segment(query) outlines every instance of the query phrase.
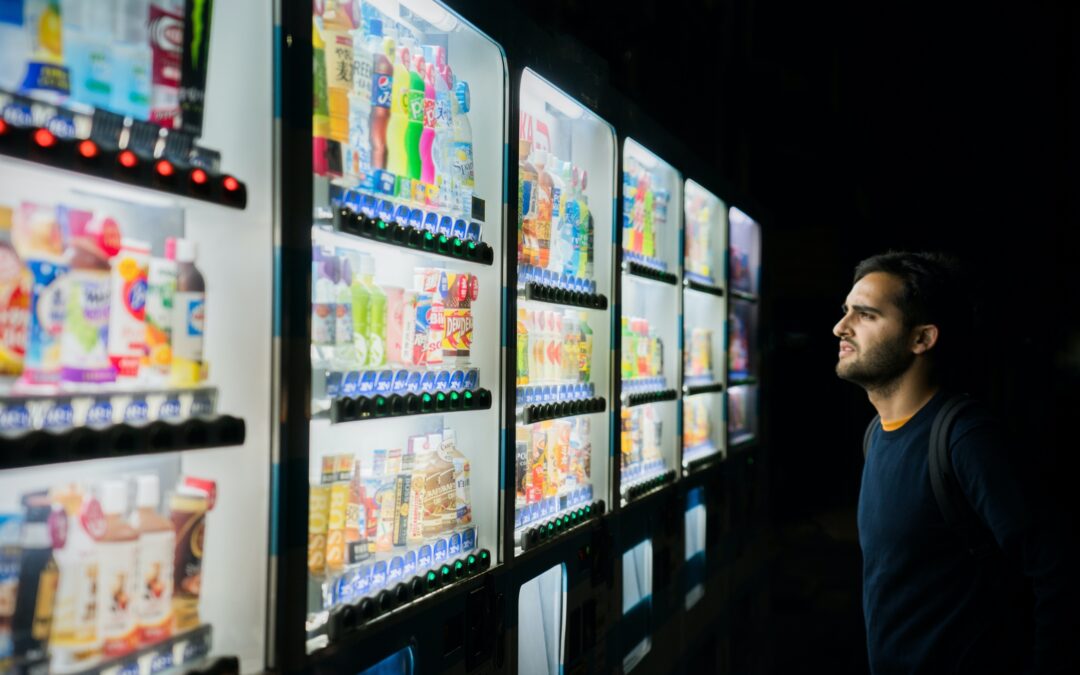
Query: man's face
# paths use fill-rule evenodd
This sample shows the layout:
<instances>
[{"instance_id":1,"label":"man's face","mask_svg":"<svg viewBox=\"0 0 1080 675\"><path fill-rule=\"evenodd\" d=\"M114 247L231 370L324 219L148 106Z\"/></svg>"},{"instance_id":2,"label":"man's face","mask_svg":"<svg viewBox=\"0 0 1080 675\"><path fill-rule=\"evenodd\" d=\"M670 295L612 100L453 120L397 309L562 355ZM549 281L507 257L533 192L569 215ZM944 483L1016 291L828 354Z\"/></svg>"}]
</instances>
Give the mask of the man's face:
<instances>
[{"instance_id":1,"label":"man's face","mask_svg":"<svg viewBox=\"0 0 1080 675\"><path fill-rule=\"evenodd\" d=\"M902 292L902 282L895 276L880 271L866 275L855 284L848 295L843 307L844 317L834 326L833 333L840 339L839 356L835 371L839 377L869 389L880 388L893 382L911 366L915 358L909 344L909 331L905 327L901 311L894 301Z\"/></svg>"}]
</instances>

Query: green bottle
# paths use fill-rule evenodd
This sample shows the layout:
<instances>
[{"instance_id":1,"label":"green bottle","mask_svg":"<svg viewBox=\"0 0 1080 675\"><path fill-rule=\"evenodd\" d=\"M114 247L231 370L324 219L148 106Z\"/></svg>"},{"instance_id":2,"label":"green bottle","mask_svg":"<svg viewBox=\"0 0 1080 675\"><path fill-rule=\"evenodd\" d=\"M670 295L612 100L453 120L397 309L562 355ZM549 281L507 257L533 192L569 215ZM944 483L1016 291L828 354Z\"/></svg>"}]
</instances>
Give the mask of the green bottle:
<instances>
[{"instance_id":1,"label":"green bottle","mask_svg":"<svg viewBox=\"0 0 1080 675\"><path fill-rule=\"evenodd\" d=\"M364 285L368 292L367 337L367 359L366 363L368 367L380 367L386 365L386 322L387 298L385 293L373 282L374 262L370 256L365 256L362 262L361 274Z\"/></svg>"},{"instance_id":2,"label":"green bottle","mask_svg":"<svg viewBox=\"0 0 1080 675\"><path fill-rule=\"evenodd\" d=\"M364 260L369 256L353 251L339 251L339 255L344 255L348 258L353 269L359 272L352 275L352 280L350 285L353 341L357 364L361 367L367 365L368 353L368 316L370 300L370 293L362 279L364 267Z\"/></svg>"},{"instance_id":3,"label":"green bottle","mask_svg":"<svg viewBox=\"0 0 1080 675\"><path fill-rule=\"evenodd\" d=\"M423 104L425 84L421 71L426 67L422 53L415 53L413 57L413 63L409 64L408 115L408 121L405 134L405 142L407 155L408 177L415 180L421 179L422 164L420 150L420 140L423 130ZM400 195L405 198L409 195Z\"/></svg>"}]
</instances>

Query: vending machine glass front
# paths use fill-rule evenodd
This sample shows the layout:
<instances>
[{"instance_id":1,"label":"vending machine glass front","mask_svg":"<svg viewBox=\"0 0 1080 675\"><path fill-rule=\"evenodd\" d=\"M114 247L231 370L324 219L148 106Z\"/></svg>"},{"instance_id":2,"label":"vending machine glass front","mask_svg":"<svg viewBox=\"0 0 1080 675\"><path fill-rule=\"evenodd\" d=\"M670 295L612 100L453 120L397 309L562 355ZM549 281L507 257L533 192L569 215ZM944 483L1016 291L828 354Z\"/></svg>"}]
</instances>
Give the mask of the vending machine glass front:
<instances>
[{"instance_id":1,"label":"vending machine glass front","mask_svg":"<svg viewBox=\"0 0 1080 675\"><path fill-rule=\"evenodd\" d=\"M518 673L557 675L562 674L562 666L565 620L566 574L565 565L557 565L522 585L519 591L518 606Z\"/></svg>"},{"instance_id":2,"label":"vending machine glass front","mask_svg":"<svg viewBox=\"0 0 1080 675\"><path fill-rule=\"evenodd\" d=\"M685 182L684 276L683 291L683 468L689 468L697 461L723 451L725 434L722 423L724 405L723 390L726 384L725 351L725 318L727 314L725 245L727 234L727 208L721 200L692 180Z\"/></svg>"},{"instance_id":3,"label":"vending machine glass front","mask_svg":"<svg viewBox=\"0 0 1080 675\"><path fill-rule=\"evenodd\" d=\"M647 539L625 552L622 557L622 617L619 628L623 653L623 672L628 673L651 651L652 571L653 559L652 540Z\"/></svg>"},{"instance_id":4,"label":"vending machine glass front","mask_svg":"<svg viewBox=\"0 0 1080 675\"><path fill-rule=\"evenodd\" d=\"M688 491L684 516L685 538L685 552L684 577L686 581L686 589L684 603L685 609L689 610L701 600L705 591L706 569L705 561L706 538L706 523L707 511L705 501L704 487L700 486Z\"/></svg>"},{"instance_id":5,"label":"vending machine glass front","mask_svg":"<svg viewBox=\"0 0 1080 675\"><path fill-rule=\"evenodd\" d=\"M500 408L503 389L499 355L502 324L502 255L506 65L501 48L452 11L431 0L339 2L316 2L313 25L315 103L313 125L314 196L312 235L310 486L308 552L308 653L328 643L327 625L338 608L375 604L384 613L453 579L484 570L499 537Z\"/></svg>"},{"instance_id":6,"label":"vending machine glass front","mask_svg":"<svg viewBox=\"0 0 1080 675\"><path fill-rule=\"evenodd\" d=\"M551 534L601 514L609 493L609 414L609 370L611 271L615 144L613 129L598 116L527 68L521 75L518 150L518 212L516 354L515 503L514 507L515 551L519 552L541 544Z\"/></svg>"},{"instance_id":7,"label":"vending machine glass front","mask_svg":"<svg viewBox=\"0 0 1080 675\"><path fill-rule=\"evenodd\" d=\"M682 294L680 288L682 209L682 180L676 169L628 137L623 145L621 249L620 254L621 313L619 324L621 353L620 374L620 487L624 503L639 491L635 488L674 470L679 464L680 444L678 437L681 362L679 330Z\"/></svg>"}]
</instances>

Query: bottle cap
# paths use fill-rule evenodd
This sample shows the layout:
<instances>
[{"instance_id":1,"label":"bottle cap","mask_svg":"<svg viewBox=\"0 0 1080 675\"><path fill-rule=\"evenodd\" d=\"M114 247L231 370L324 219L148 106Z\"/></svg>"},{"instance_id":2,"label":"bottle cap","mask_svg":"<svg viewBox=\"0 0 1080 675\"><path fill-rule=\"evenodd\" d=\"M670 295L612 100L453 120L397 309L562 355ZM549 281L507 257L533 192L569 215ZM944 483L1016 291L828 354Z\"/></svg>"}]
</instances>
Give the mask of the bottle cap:
<instances>
[{"instance_id":1,"label":"bottle cap","mask_svg":"<svg viewBox=\"0 0 1080 675\"><path fill-rule=\"evenodd\" d=\"M175 239L175 259L179 262L189 263L194 262L197 256L197 244L193 239Z\"/></svg>"},{"instance_id":2,"label":"bottle cap","mask_svg":"<svg viewBox=\"0 0 1080 675\"><path fill-rule=\"evenodd\" d=\"M139 475L136 480L137 487L136 500L136 504L137 508L151 508L156 509L160 502L160 494L159 479L156 474Z\"/></svg>"},{"instance_id":3,"label":"bottle cap","mask_svg":"<svg viewBox=\"0 0 1080 675\"><path fill-rule=\"evenodd\" d=\"M470 95L468 83L464 81L458 81L455 87L455 95L456 95L461 113L468 113L470 110Z\"/></svg>"},{"instance_id":4,"label":"bottle cap","mask_svg":"<svg viewBox=\"0 0 1080 675\"><path fill-rule=\"evenodd\" d=\"M102 511L107 515L118 514L123 515L127 509L128 496L126 483L121 480L109 480L102 483L101 496L101 503Z\"/></svg>"},{"instance_id":5,"label":"bottle cap","mask_svg":"<svg viewBox=\"0 0 1080 675\"><path fill-rule=\"evenodd\" d=\"M369 254L361 254L362 256L360 260L360 272L362 276L372 276L374 273L374 260Z\"/></svg>"}]
</instances>

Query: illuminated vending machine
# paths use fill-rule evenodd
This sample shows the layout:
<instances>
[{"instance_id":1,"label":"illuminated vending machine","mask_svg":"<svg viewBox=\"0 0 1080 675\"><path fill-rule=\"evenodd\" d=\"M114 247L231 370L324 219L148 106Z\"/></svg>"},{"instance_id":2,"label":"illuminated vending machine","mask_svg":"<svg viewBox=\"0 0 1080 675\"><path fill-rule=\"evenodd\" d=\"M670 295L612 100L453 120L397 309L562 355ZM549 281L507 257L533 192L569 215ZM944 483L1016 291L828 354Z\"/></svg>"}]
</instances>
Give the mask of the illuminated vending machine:
<instances>
[{"instance_id":1,"label":"illuminated vending machine","mask_svg":"<svg viewBox=\"0 0 1080 675\"><path fill-rule=\"evenodd\" d=\"M139 3L19 2L0 2L0 671L7 673L117 673L201 669L263 671L268 541L271 317L272 93L270 9L260 2L208 3L156 0Z\"/></svg>"},{"instance_id":2,"label":"illuminated vending machine","mask_svg":"<svg viewBox=\"0 0 1080 675\"><path fill-rule=\"evenodd\" d=\"M599 578L593 564L609 565L595 528L611 497L610 435L611 309L616 146L614 129L591 110L529 68L520 73L517 157L516 300L516 350L513 358L516 389L512 443L515 463L513 504L516 599L516 673L562 673L564 667L583 667L604 637L598 634L605 622L605 600L597 598L590 580Z\"/></svg>"},{"instance_id":3,"label":"illuminated vending machine","mask_svg":"<svg viewBox=\"0 0 1080 675\"><path fill-rule=\"evenodd\" d=\"M686 474L724 456L726 436L724 426L724 390L727 374L724 355L725 324L727 299L725 295L726 272L727 208L723 201L694 181L686 180L684 198L683 341L683 390L682 461Z\"/></svg>"},{"instance_id":4,"label":"illuminated vending machine","mask_svg":"<svg viewBox=\"0 0 1080 675\"><path fill-rule=\"evenodd\" d=\"M758 296L761 257L761 236L759 224L737 207L731 207L729 214L730 229L728 275L731 300L728 307L727 412L727 452L733 453L746 448L756 441L758 433L758 344L756 338L759 313Z\"/></svg>"},{"instance_id":5,"label":"illuminated vending machine","mask_svg":"<svg viewBox=\"0 0 1080 675\"><path fill-rule=\"evenodd\" d=\"M305 660L325 670L357 672L386 658L424 671L467 672L489 657L494 639L485 591L500 548L501 403L504 395L500 339L506 318L503 303L506 112L506 67L501 47L454 12L431 0L340 2L316 2L309 18L314 97L311 121L312 201L310 211L307 268L283 283L306 286L309 333L302 351L310 372L306 451L307 491ZM292 578L278 583L287 593Z\"/></svg>"}]
</instances>

